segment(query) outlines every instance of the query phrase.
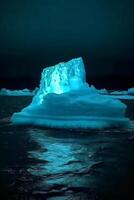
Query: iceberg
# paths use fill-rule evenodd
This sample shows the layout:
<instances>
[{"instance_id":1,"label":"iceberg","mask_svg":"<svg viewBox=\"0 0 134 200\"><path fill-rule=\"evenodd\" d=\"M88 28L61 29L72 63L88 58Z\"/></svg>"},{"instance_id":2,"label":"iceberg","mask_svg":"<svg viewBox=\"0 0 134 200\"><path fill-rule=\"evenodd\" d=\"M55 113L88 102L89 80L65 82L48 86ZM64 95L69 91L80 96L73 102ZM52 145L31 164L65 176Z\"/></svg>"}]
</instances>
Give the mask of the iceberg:
<instances>
[{"instance_id":1,"label":"iceberg","mask_svg":"<svg viewBox=\"0 0 134 200\"><path fill-rule=\"evenodd\" d=\"M35 91L30 91L30 90L26 88L27 89L17 90L11 90L4 88L3 87L0 91L0 95L3 96L33 96Z\"/></svg>"},{"instance_id":2,"label":"iceberg","mask_svg":"<svg viewBox=\"0 0 134 200\"><path fill-rule=\"evenodd\" d=\"M128 100L126 99L131 100L133 100L134 98L134 88L132 88L134 87L130 88L127 90L114 91L110 92L109 96L111 96L113 98L121 99L124 100L122 99L126 100L124 99Z\"/></svg>"},{"instance_id":3,"label":"iceberg","mask_svg":"<svg viewBox=\"0 0 134 200\"><path fill-rule=\"evenodd\" d=\"M37 94L38 88L37 87L33 90L27 89L27 88L20 90L11 90L4 88L3 87L0 91L0 96L33 96Z\"/></svg>"},{"instance_id":4,"label":"iceberg","mask_svg":"<svg viewBox=\"0 0 134 200\"><path fill-rule=\"evenodd\" d=\"M123 90L121 91L122 90L118 91L113 91L109 94L114 95L134 95L134 87L131 88L127 89L129 90Z\"/></svg>"},{"instance_id":5,"label":"iceberg","mask_svg":"<svg viewBox=\"0 0 134 200\"><path fill-rule=\"evenodd\" d=\"M109 94L114 95L127 95L129 93L127 91L123 90L121 91L113 91Z\"/></svg>"},{"instance_id":6,"label":"iceberg","mask_svg":"<svg viewBox=\"0 0 134 200\"><path fill-rule=\"evenodd\" d=\"M134 95L107 95L110 97L115 99L126 100L133 100L134 99Z\"/></svg>"},{"instance_id":7,"label":"iceberg","mask_svg":"<svg viewBox=\"0 0 134 200\"><path fill-rule=\"evenodd\" d=\"M45 68L42 73L40 84L40 87L33 99L30 105L23 109L18 113L14 113L11 119L12 123L16 125L32 125L48 127L57 128L82 128L98 129L105 128L113 126L121 126L128 125L129 119L125 117L126 105L119 100L100 94L95 88L89 86L86 80L86 76L84 64L82 58L76 58L64 63L60 63L54 66Z\"/></svg>"},{"instance_id":8,"label":"iceberg","mask_svg":"<svg viewBox=\"0 0 134 200\"><path fill-rule=\"evenodd\" d=\"M134 87L128 89L128 94L130 95L134 95Z\"/></svg>"}]
</instances>

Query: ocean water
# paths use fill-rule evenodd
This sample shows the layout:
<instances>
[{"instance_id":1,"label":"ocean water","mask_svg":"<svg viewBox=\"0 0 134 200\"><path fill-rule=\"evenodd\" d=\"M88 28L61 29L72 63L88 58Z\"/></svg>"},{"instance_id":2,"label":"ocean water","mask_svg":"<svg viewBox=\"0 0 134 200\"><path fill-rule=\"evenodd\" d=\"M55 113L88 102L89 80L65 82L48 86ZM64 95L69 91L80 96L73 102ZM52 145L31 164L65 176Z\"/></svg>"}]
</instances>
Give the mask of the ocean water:
<instances>
[{"instance_id":1,"label":"ocean water","mask_svg":"<svg viewBox=\"0 0 134 200\"><path fill-rule=\"evenodd\" d=\"M10 122L10 118L13 112L17 112L22 108L30 103L31 97L1 97L0 98L0 195L0 199L27 200L38 200L42 199L55 200L99 200L104 199L108 200L113 199L126 199L124 200L134 199L133 188L134 190L134 128L133 124L134 118L134 100L127 100L123 101L128 105L127 115L132 119L132 126L124 129L109 129L100 131L94 130L84 131L64 130L39 128L30 126L13 126Z\"/></svg>"}]
</instances>

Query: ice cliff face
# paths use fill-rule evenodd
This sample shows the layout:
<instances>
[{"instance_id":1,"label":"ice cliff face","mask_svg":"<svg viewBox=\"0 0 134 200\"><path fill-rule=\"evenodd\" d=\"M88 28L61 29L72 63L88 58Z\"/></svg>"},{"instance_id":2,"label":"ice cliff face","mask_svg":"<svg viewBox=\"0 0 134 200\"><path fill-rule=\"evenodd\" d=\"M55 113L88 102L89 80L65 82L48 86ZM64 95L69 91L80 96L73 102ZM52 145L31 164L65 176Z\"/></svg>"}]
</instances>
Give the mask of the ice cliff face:
<instances>
[{"instance_id":1,"label":"ice cliff face","mask_svg":"<svg viewBox=\"0 0 134 200\"><path fill-rule=\"evenodd\" d=\"M82 58L80 57L81 58L76 58L71 60L67 62L62 62L54 66L50 67L44 69L41 76L40 87L40 88L36 96L33 100L33 102L40 103L42 103L44 96L49 93L54 93L59 94L70 91L70 90L77 89L83 84L86 82L85 71L84 64Z\"/></svg>"}]
</instances>

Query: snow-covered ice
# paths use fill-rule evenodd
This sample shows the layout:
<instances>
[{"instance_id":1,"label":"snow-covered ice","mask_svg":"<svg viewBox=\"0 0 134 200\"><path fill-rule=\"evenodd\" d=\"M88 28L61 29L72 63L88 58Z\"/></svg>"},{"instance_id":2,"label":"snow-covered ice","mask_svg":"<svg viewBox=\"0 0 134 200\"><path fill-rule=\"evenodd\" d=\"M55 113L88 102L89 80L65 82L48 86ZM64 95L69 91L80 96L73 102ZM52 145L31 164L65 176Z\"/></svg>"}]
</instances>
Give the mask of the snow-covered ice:
<instances>
[{"instance_id":1,"label":"snow-covered ice","mask_svg":"<svg viewBox=\"0 0 134 200\"><path fill-rule=\"evenodd\" d=\"M106 95L102 95L92 86L91 88L86 82L86 78L84 64L82 58L77 58L65 63L60 63L52 67L45 68L42 73L40 87L38 91L30 105L18 113L14 113L11 119L13 124L27 124L58 128L94 128L98 129L103 128L114 126L123 126L129 124L129 119L125 117L126 105L121 102L120 100L114 99Z\"/></svg>"}]
</instances>

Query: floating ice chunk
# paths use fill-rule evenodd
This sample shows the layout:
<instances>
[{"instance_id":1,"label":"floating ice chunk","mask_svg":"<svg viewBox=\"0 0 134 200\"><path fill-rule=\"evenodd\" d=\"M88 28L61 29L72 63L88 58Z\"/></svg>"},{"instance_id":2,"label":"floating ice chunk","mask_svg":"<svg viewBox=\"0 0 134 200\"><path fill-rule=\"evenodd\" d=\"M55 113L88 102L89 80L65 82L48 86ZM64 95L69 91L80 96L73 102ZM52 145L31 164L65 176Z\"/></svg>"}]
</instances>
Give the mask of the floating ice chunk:
<instances>
[{"instance_id":1,"label":"floating ice chunk","mask_svg":"<svg viewBox=\"0 0 134 200\"><path fill-rule=\"evenodd\" d=\"M120 101L107 96L101 95L99 94L98 90L93 87L94 86L90 87L86 82L84 65L81 57L70 61L66 63L61 63L53 67L50 67L43 70L40 84L40 88L37 93L32 102L29 106L25 108L19 113L14 113L11 119L13 124L27 124L58 128L103 128L113 126L119 126L128 124L129 120L125 116L126 105Z\"/></svg>"},{"instance_id":2,"label":"floating ice chunk","mask_svg":"<svg viewBox=\"0 0 134 200\"><path fill-rule=\"evenodd\" d=\"M134 87L128 89L128 94L130 95L134 95Z\"/></svg>"},{"instance_id":3,"label":"floating ice chunk","mask_svg":"<svg viewBox=\"0 0 134 200\"><path fill-rule=\"evenodd\" d=\"M28 90L30 89L15 90L11 90L4 88L3 87L0 91L0 95L5 96L33 96L33 94L34 96L33 91Z\"/></svg>"},{"instance_id":4,"label":"floating ice chunk","mask_svg":"<svg viewBox=\"0 0 134 200\"><path fill-rule=\"evenodd\" d=\"M134 87L131 88L129 88L126 92L125 90L115 91L114 91L109 94L116 95L134 95Z\"/></svg>"},{"instance_id":5,"label":"floating ice chunk","mask_svg":"<svg viewBox=\"0 0 134 200\"><path fill-rule=\"evenodd\" d=\"M124 95L128 94L128 92L124 90L120 91L113 91L109 94L116 95Z\"/></svg>"},{"instance_id":6,"label":"floating ice chunk","mask_svg":"<svg viewBox=\"0 0 134 200\"><path fill-rule=\"evenodd\" d=\"M124 99L134 99L134 88L129 88L129 89L125 91L126 90L114 91L110 92L110 95L109 96L113 97L111 98Z\"/></svg>"},{"instance_id":7,"label":"floating ice chunk","mask_svg":"<svg viewBox=\"0 0 134 200\"><path fill-rule=\"evenodd\" d=\"M34 90L27 89L27 88L20 90L11 90L4 88L3 87L0 91L0 95L3 96L33 96L37 94L39 88L36 87Z\"/></svg>"},{"instance_id":8,"label":"floating ice chunk","mask_svg":"<svg viewBox=\"0 0 134 200\"><path fill-rule=\"evenodd\" d=\"M126 100L124 99L129 100L133 100L134 99L134 95L105 95L115 99L119 99Z\"/></svg>"},{"instance_id":9,"label":"floating ice chunk","mask_svg":"<svg viewBox=\"0 0 134 200\"><path fill-rule=\"evenodd\" d=\"M104 88L102 89L100 89L99 92L101 94L107 95L108 93L108 91Z\"/></svg>"},{"instance_id":10,"label":"floating ice chunk","mask_svg":"<svg viewBox=\"0 0 134 200\"><path fill-rule=\"evenodd\" d=\"M95 86L91 85L90 90L93 92L91 93L102 94L107 95L108 93L108 92L105 88L103 89L96 89Z\"/></svg>"}]
</instances>

